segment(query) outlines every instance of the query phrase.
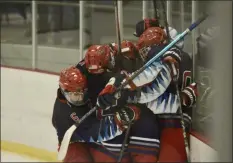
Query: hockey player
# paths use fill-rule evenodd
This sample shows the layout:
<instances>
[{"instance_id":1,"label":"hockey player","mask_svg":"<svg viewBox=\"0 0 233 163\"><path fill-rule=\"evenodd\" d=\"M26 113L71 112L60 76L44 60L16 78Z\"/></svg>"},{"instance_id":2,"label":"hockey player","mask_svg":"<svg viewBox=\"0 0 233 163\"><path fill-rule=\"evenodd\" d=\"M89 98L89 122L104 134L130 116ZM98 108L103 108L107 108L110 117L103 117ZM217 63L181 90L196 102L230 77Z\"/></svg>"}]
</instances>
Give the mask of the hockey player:
<instances>
[{"instance_id":1,"label":"hockey player","mask_svg":"<svg viewBox=\"0 0 233 163\"><path fill-rule=\"evenodd\" d=\"M57 131L59 142L60 144L65 132L74 122L79 120L88 110L94 106L96 98L96 96L101 89L103 89L111 73L111 71L114 67L113 63L114 57L114 50L110 49L110 46L103 45L103 46L96 45L90 47L87 52L84 60L79 63L76 67L71 67L61 72L60 83L58 91L58 97L55 102L53 116L53 124ZM115 162L117 159L123 141L124 135L119 136L125 129L127 122L137 120L140 112L138 111L136 106L128 105L123 107L118 111L113 124L113 116L107 116L106 113L102 114L103 118L101 123L94 115L88 119L75 131L68 149L67 155L64 162L71 162L76 161L87 162L91 160L95 162ZM123 54L126 59L130 51L125 51ZM123 47L129 47L127 43L123 42ZM130 157L125 157L122 161L128 161ZM126 66L124 69L130 71ZM98 118L101 115L97 114ZM78 154L77 153L83 154L83 156ZM97 142L100 144L93 144ZM119 127L122 131L118 130Z\"/></svg>"},{"instance_id":2,"label":"hockey player","mask_svg":"<svg viewBox=\"0 0 233 163\"><path fill-rule=\"evenodd\" d=\"M181 119L180 114L159 114L157 115L159 119L161 132L161 145L159 158L159 162L183 162L187 161L183 133L184 132L181 126ZM189 132L191 128L191 124L192 106L195 104L197 96L197 87L196 83L192 83L191 75L192 65L192 61L189 55L182 50L184 46L183 39L174 46L180 51L181 61L179 72L179 77L177 82L179 90L181 91L180 96L187 99L183 101L182 106L184 121L185 122L186 134L189 138ZM177 37L177 32L173 27L169 27L169 31L170 39L173 40ZM174 85L177 83L171 83L167 91L168 92L175 94L174 90L176 86Z\"/></svg>"},{"instance_id":3,"label":"hockey player","mask_svg":"<svg viewBox=\"0 0 233 163\"><path fill-rule=\"evenodd\" d=\"M158 114L159 119L160 123L161 133L161 144L159 160L161 162L182 162L186 161L186 154L184 146L183 129L181 128L180 121L180 115L178 114ZM190 89L193 93L193 97L195 97L190 103L189 105L185 104L182 106L186 128L187 135L189 135L189 131L191 124L191 115L192 111L191 106L195 103L197 94L197 87L195 83L189 85L191 82L191 77L192 61L188 54L182 51L182 49L184 45L183 40L181 40L175 45L178 50L182 53L181 58L182 56L181 62L181 66L179 72L179 90L183 90L182 94L186 93L190 94ZM169 33L172 40L174 40L177 35L177 31L173 28L169 26ZM176 87L172 83L169 89L174 88ZM183 88L187 87L185 90ZM173 93L175 93L174 90Z\"/></svg>"},{"instance_id":4,"label":"hockey player","mask_svg":"<svg viewBox=\"0 0 233 163\"><path fill-rule=\"evenodd\" d=\"M90 97L94 100L91 101L95 102L97 98L98 93L102 90L110 78L110 77L114 76L115 71L120 71L124 65L119 63L121 57L121 62L122 60L121 56L117 56L117 45L113 44L108 44L110 45L104 45L104 47L108 50L104 50L102 47L96 46L93 48L89 48L89 51L86 53L85 58L85 67L88 72L88 82L90 82L89 86L91 90L89 91L93 93ZM124 134L121 135L109 141L102 141L99 145L95 145L93 148L92 152L92 156L95 162L114 162L118 159L121 147L123 142L124 136ZM106 124L104 119L101 118L103 117L110 116L116 113L114 112L103 112L102 113L100 109L98 109L98 119L102 119L102 123ZM119 118L118 121L119 121L118 125L122 131L123 133L124 126L120 124L120 119L125 119L123 118ZM128 162L130 158L128 154L126 157L124 157L122 161L124 161ZM128 70L131 67L125 67L124 69ZM123 107L119 109L121 109L126 106L121 106ZM110 124L111 123L107 123L109 126ZM110 57L108 59L108 56L112 56ZM93 81L95 82L93 85Z\"/></svg>"},{"instance_id":5,"label":"hockey player","mask_svg":"<svg viewBox=\"0 0 233 163\"><path fill-rule=\"evenodd\" d=\"M141 95L137 101L140 103L146 103L148 107L156 114L172 113L175 114L177 111L179 104L177 98L176 91L172 80L166 82L167 85L164 84L163 80L169 78L168 76L169 74L164 73L160 76L157 74L158 76L153 88L153 83L142 87L142 91ZM160 28L154 27L146 30L143 35L139 38L138 45L139 50L145 61L152 56L160 51L166 44L165 36L164 31ZM185 153L179 153L182 148L184 152L183 138L178 141L174 145L174 141L170 139L173 143L168 142L167 135L172 134L171 130L163 130L165 134L162 133L161 138L166 140L163 147L163 144L160 150L164 151L168 148L170 148L170 151L174 151L176 156L172 157L167 157L168 153L165 152L161 152L160 157L161 161L165 161L163 155L166 153L166 158L171 158L170 161L184 161L181 157L185 157ZM179 48L175 47L166 52L164 57L165 61L169 61L171 63L180 65L178 70L185 72L180 74L181 77L178 79L183 79L182 75L190 74L186 72L183 64L179 64L183 58L185 62L187 55L183 54ZM105 88L98 99L98 105L109 106L112 102L115 106L115 104L119 100L115 100L111 94L114 92L114 87L120 84L121 80L110 83ZM184 106L191 105L195 102L196 94L196 89L195 84L193 84L183 90L181 94L182 103ZM134 83L139 86L145 85L144 84L136 82L140 81L136 79ZM180 139L181 135L182 137L182 132L176 132ZM142 75L137 78L140 78L143 83ZM161 89L165 91L160 94ZM177 119L177 115L172 117ZM147 75L151 75L152 73L147 73ZM156 70L156 66L154 66L154 70ZM143 75L144 75L146 74L145 70ZM174 122L170 124L173 124L174 129ZM171 70L166 72L172 72ZM169 117L169 114L165 115ZM179 131L182 131L181 127ZM177 146L179 143L180 147ZM166 87L164 90L164 85ZM174 157L178 156L178 158ZM147 78L151 79L150 77ZM169 57L169 59L166 58ZM182 142L179 141L182 140Z\"/></svg>"},{"instance_id":6,"label":"hockey player","mask_svg":"<svg viewBox=\"0 0 233 163\"><path fill-rule=\"evenodd\" d=\"M158 114L159 119L160 123L161 133L161 146L160 151L159 162L182 162L186 161L186 154L185 150L184 145L183 131L180 124L180 114ZM181 61L179 71L179 78L178 82L179 86L179 90L182 90L180 95L184 98L189 96L188 100L184 103L183 103L182 107L184 114L184 118L187 130L186 132L188 133L191 122L191 112L192 114L191 106L195 103L197 94L197 88L195 83L191 83L191 77L192 61L188 54L182 51L183 46L183 42L182 40L175 45L177 50L181 55ZM165 97L168 92L171 93L176 94L175 89L175 83L172 82L169 87L165 93ZM169 33L172 40L176 38L177 32L174 28L169 27ZM164 106L164 110L167 108ZM141 37L141 38L143 42L143 38Z\"/></svg>"},{"instance_id":7,"label":"hockey player","mask_svg":"<svg viewBox=\"0 0 233 163\"><path fill-rule=\"evenodd\" d=\"M185 155L184 146L184 142L182 134L182 130L180 124L180 115L168 114L161 114L157 116L160 118L161 136L161 145L160 158L160 162L171 162L175 161L178 162L183 161L186 159ZM190 84L191 80L191 73L192 63L191 59L188 54L182 51L182 50L184 46L184 41L182 38L182 40L177 43L176 42L176 47L183 53L182 57L179 81L179 88L182 89ZM139 21L136 25L136 31L134 35L139 38L145 30L151 27L161 27L161 26L158 21L159 20L153 19L143 19L145 20ZM186 105L187 106L182 106L183 111L184 109L184 113L185 123L186 121L187 133L191 122L191 118L190 116L192 112L191 107ZM178 32L174 28L170 27L168 27L170 38L173 41L176 37ZM190 88L188 87L189 90L193 90L194 92L195 97L197 93L196 92L196 85L194 82L193 85L190 85ZM168 153L172 153L173 154L169 156L171 157L167 157ZM180 138L175 140L174 139L175 137ZM191 104L195 104L194 100ZM164 31L167 32L164 28L163 26Z\"/></svg>"},{"instance_id":8,"label":"hockey player","mask_svg":"<svg viewBox=\"0 0 233 163\"><path fill-rule=\"evenodd\" d=\"M136 121L135 122L132 126L131 129L129 136L127 150L130 154L132 161L136 163L137 162L157 162L158 158L160 142L159 137L158 121L157 120L153 115L153 114L150 110L146 108L146 105L142 104L136 104L140 109L140 119ZM125 74L135 71L142 66L143 63L140 55L136 46L131 42L127 41L123 41L121 45L122 51L121 50L121 55L123 58L121 60L123 64L121 68L123 69ZM127 124L124 125L127 126ZM153 130L150 129L153 128Z\"/></svg>"},{"instance_id":9,"label":"hockey player","mask_svg":"<svg viewBox=\"0 0 233 163\"><path fill-rule=\"evenodd\" d=\"M137 108L131 105L126 106L128 107L124 107L116 113L119 116L107 116L103 118L103 123L100 123L99 119L97 119L95 113L89 117L77 128L72 137L71 140L66 157L63 161L66 162L99 162L100 159L103 162L111 162L113 161L105 157L105 159L101 158L101 152L98 161L96 154L96 150L100 145L93 144L113 139L122 133L117 124L121 124L121 119L125 119L125 115L131 121L139 119L140 112ZM88 97L89 92L88 90L86 77L76 67L72 66L61 72L59 82L58 96L55 102L52 120L53 125L57 131L59 146L67 129L73 125L76 122L92 108L92 104Z\"/></svg>"},{"instance_id":10,"label":"hockey player","mask_svg":"<svg viewBox=\"0 0 233 163\"><path fill-rule=\"evenodd\" d=\"M156 162L158 157L159 142L158 123L150 110L146 109L144 105L136 104L136 106L140 108L140 119L135 122L132 126L130 133L129 143L127 145L131 158L133 162ZM123 133L122 135L115 138L109 141L100 143L106 148L96 145L95 148L96 153L92 153L93 158L95 158L95 161L102 162L107 160L110 162L116 162L125 136ZM118 71L129 72L135 71L140 65L139 54L134 44L131 42L124 40L121 45L122 49L121 54L118 59L122 62L115 65L118 67ZM116 116L117 120L116 121L121 130L124 131L127 127L127 119L119 118L123 116ZM106 112L102 113L99 109L98 116L106 115ZM149 124L152 129L143 127ZM123 160L127 160L127 154ZM88 65L86 67L92 67L94 66ZM93 53L93 57L95 56ZM118 107L113 107L116 108Z\"/></svg>"}]
</instances>

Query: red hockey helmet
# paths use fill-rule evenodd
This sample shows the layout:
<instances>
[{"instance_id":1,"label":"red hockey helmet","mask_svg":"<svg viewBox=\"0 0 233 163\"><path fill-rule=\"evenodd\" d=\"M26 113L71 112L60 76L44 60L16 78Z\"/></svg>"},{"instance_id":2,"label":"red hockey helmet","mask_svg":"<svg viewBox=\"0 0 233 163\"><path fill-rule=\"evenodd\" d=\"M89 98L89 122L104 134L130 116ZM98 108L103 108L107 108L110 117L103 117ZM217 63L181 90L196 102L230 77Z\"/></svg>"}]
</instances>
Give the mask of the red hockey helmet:
<instances>
[{"instance_id":1,"label":"red hockey helmet","mask_svg":"<svg viewBox=\"0 0 233 163\"><path fill-rule=\"evenodd\" d=\"M85 61L86 67L90 73L99 74L99 73L103 73L106 69L110 69L114 68L115 64L115 60L114 56L115 54L111 47L108 45L92 45L88 50L86 53L85 57Z\"/></svg>"},{"instance_id":2,"label":"red hockey helmet","mask_svg":"<svg viewBox=\"0 0 233 163\"><path fill-rule=\"evenodd\" d=\"M122 40L121 47L121 54L128 59L134 59L138 56L136 56L138 52L136 47L133 42L132 42L125 40L123 42Z\"/></svg>"},{"instance_id":3,"label":"red hockey helmet","mask_svg":"<svg viewBox=\"0 0 233 163\"><path fill-rule=\"evenodd\" d=\"M86 78L75 66L71 66L71 67L65 69L60 73L59 84L61 90L66 99L71 103L75 105L81 105L87 101L87 82Z\"/></svg>"},{"instance_id":4,"label":"red hockey helmet","mask_svg":"<svg viewBox=\"0 0 233 163\"><path fill-rule=\"evenodd\" d=\"M139 38L138 42L137 43L137 47L139 51L139 54L144 58L145 58L150 49L151 46L156 45L160 45L165 43L167 37L163 29L159 27L151 27L144 31L143 33Z\"/></svg>"}]
</instances>

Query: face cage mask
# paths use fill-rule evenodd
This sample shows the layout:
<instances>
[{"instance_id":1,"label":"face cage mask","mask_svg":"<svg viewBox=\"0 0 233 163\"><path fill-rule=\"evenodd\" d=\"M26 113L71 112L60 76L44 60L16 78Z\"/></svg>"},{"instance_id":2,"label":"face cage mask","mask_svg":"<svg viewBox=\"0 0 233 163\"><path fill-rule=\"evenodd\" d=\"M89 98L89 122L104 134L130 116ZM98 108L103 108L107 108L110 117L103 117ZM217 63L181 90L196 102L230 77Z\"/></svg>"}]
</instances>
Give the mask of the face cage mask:
<instances>
[{"instance_id":1,"label":"face cage mask","mask_svg":"<svg viewBox=\"0 0 233 163\"><path fill-rule=\"evenodd\" d=\"M139 52L140 56L143 61L144 62L145 62L148 54L151 49L151 47L150 46L146 46L142 48L139 50Z\"/></svg>"},{"instance_id":2,"label":"face cage mask","mask_svg":"<svg viewBox=\"0 0 233 163\"><path fill-rule=\"evenodd\" d=\"M63 94L68 102L72 104L72 105L79 106L84 105L87 101L87 90L81 91L71 92L65 91L62 89L61 89Z\"/></svg>"}]
</instances>

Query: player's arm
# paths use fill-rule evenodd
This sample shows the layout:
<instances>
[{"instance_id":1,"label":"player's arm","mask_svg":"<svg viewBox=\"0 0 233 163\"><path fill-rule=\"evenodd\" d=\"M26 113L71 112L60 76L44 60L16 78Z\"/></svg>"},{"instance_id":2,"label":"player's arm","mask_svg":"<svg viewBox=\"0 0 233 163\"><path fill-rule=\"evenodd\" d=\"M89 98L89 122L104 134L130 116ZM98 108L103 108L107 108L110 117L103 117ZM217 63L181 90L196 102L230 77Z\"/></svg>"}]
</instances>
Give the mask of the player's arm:
<instances>
[{"instance_id":1,"label":"player's arm","mask_svg":"<svg viewBox=\"0 0 233 163\"><path fill-rule=\"evenodd\" d=\"M180 89L183 89L190 84L191 84L191 77L192 61L188 54L183 52L182 50L176 47L173 48L164 54L170 57L168 59L172 58L170 56L171 54L174 55L174 58L183 58L181 59L175 59L181 61L178 63L172 63L172 60L170 63L175 65L175 66L180 68L174 73L178 74L180 74L176 76L179 77L179 81ZM159 94L161 92L163 92L168 88L166 87L158 87L157 89L160 88L160 90L156 90L156 87L154 87L160 84L159 81L163 81L162 77L160 76L158 76L156 80L152 82L152 84L146 86L141 89L141 95L138 101L140 103L145 103L150 102L157 99L163 93Z\"/></svg>"},{"instance_id":2,"label":"player's arm","mask_svg":"<svg viewBox=\"0 0 233 163\"><path fill-rule=\"evenodd\" d=\"M83 75L85 75L87 79L88 77L88 71L86 67L85 60L84 59L80 61L75 67L81 71Z\"/></svg>"},{"instance_id":3,"label":"player's arm","mask_svg":"<svg viewBox=\"0 0 233 163\"><path fill-rule=\"evenodd\" d=\"M100 119L94 116L90 117L87 119L77 128L72 137L71 142L78 142L76 141L83 142L98 142L107 141L113 139L117 136L121 135L125 129L127 129L129 123L132 123L139 119L140 115L140 111L139 108L133 105L127 105L123 107L120 110L113 114L109 113L107 114L103 113L101 118ZM57 130L57 132L61 135L60 138L63 138L64 134L65 134L66 130ZM61 122L59 123L63 123L65 122ZM67 128L68 130L68 125Z\"/></svg>"},{"instance_id":4,"label":"player's arm","mask_svg":"<svg viewBox=\"0 0 233 163\"><path fill-rule=\"evenodd\" d=\"M192 67L192 61L189 55L178 48L176 48L177 53L178 52L180 51L181 53L180 57L182 58L181 61L179 68L179 80L178 80L180 88L180 95L182 107L182 109L187 109L194 105L196 101L197 93L197 87L196 83L191 83L192 81L191 73ZM177 96L176 91L167 91L157 99L150 101L148 99L147 107L151 109L155 114L166 113L175 113L177 110L179 106L179 102Z\"/></svg>"},{"instance_id":5,"label":"player's arm","mask_svg":"<svg viewBox=\"0 0 233 163\"><path fill-rule=\"evenodd\" d=\"M113 110L107 110L97 109L96 115L91 116L82 123L79 127L74 133L71 139L71 143L74 142L98 142L110 140L121 134L127 122L125 117L128 116L131 121L138 116L132 116L135 115L132 109L132 112L128 107L124 107L122 111L117 112L118 115L116 119L116 112ZM75 122L74 120L80 120L78 119L84 115L79 113L80 109L84 109L89 110L88 105L87 108L82 108L78 107L74 110L76 110L75 115L72 114L71 107L73 107L65 98L59 88L58 90L57 97L56 101L54 105L54 110L52 120L53 125L56 130L58 138L59 144L60 144L66 132ZM126 115L122 112L127 113Z\"/></svg>"},{"instance_id":6,"label":"player's arm","mask_svg":"<svg viewBox=\"0 0 233 163\"><path fill-rule=\"evenodd\" d=\"M178 99L177 94L171 93L168 91L165 92L165 93L160 96L155 100L146 103L146 106L155 114L173 113L177 113L179 106L180 105ZM188 108L192 106L196 103L197 95L197 85L196 83L192 83L186 87L181 91L180 92L180 96L182 108Z\"/></svg>"},{"instance_id":7,"label":"player's arm","mask_svg":"<svg viewBox=\"0 0 233 163\"><path fill-rule=\"evenodd\" d=\"M97 116L94 114L86 119L75 131L70 141L70 143L77 142L98 142L110 140L121 134L122 134L122 132L119 128L119 127L115 121L114 118L115 113L111 113L105 114L105 113L101 115L101 119L99 116ZM75 112L72 111L72 106L58 98L57 98L54 105L54 109L53 113L52 122L53 125L56 130L57 135L59 144L57 145L60 145L67 130L76 122L83 116L83 111L80 110L83 109L87 109L85 110L91 109L86 106L86 108L83 108L77 107Z\"/></svg>"},{"instance_id":8,"label":"player's arm","mask_svg":"<svg viewBox=\"0 0 233 163\"><path fill-rule=\"evenodd\" d=\"M141 99L138 99L142 102L140 103L146 102L148 102L143 100L147 100L147 95L151 98L155 99L164 93L164 92L170 84L174 76L173 74L177 74L178 73L173 71L178 71L180 60L179 62L180 57L177 57L178 54L173 50L169 50L161 59L161 61L152 63L149 67L142 72L127 85L120 93L121 94L115 93L115 92L118 87L127 79L126 75L122 74L115 77L111 78L109 82L106 86L101 92L97 100L97 105L104 109L108 109L110 107L117 105L119 97L125 98L126 101L129 98L121 95L123 90L123 94L128 92L133 89L140 88L144 88L141 95ZM152 91L147 91L150 86L153 88ZM171 67L173 66L171 65L175 65L175 69ZM134 73L127 75L129 76L133 75L135 72Z\"/></svg>"},{"instance_id":9,"label":"player's arm","mask_svg":"<svg viewBox=\"0 0 233 163\"><path fill-rule=\"evenodd\" d=\"M74 121L71 119L70 114L70 107L66 102L62 101L57 97L54 104L52 120L53 127L55 128L57 135L59 144L59 146L63 138L66 131L73 125ZM73 142L75 138L77 141L81 138L77 138L73 137L72 139Z\"/></svg>"},{"instance_id":10,"label":"player's arm","mask_svg":"<svg viewBox=\"0 0 233 163\"><path fill-rule=\"evenodd\" d=\"M129 123L132 123L136 121L140 118L140 112L139 108L133 105L127 105L123 107L118 111L113 114L108 114L103 113L101 119L102 121L99 120L99 116L96 118L88 119L75 131L74 136L76 136L80 138L84 138L82 140L86 142L98 142L107 141L113 139L117 136L121 135L125 129L127 129Z\"/></svg>"}]
</instances>

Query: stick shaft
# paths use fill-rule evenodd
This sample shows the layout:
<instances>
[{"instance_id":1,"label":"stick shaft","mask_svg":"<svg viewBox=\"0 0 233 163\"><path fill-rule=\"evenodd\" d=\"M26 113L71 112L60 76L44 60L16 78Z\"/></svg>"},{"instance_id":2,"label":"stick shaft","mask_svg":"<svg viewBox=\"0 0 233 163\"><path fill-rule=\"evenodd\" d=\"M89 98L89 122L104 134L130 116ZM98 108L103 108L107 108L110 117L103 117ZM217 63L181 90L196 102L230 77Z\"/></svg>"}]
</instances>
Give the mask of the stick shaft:
<instances>
[{"instance_id":1,"label":"stick shaft","mask_svg":"<svg viewBox=\"0 0 233 163\"><path fill-rule=\"evenodd\" d=\"M117 0L115 0L114 5L115 3L115 15L116 29L117 40L118 48L118 53L122 52L121 51L121 43L120 28L119 19L118 8L118 4Z\"/></svg>"}]
</instances>

